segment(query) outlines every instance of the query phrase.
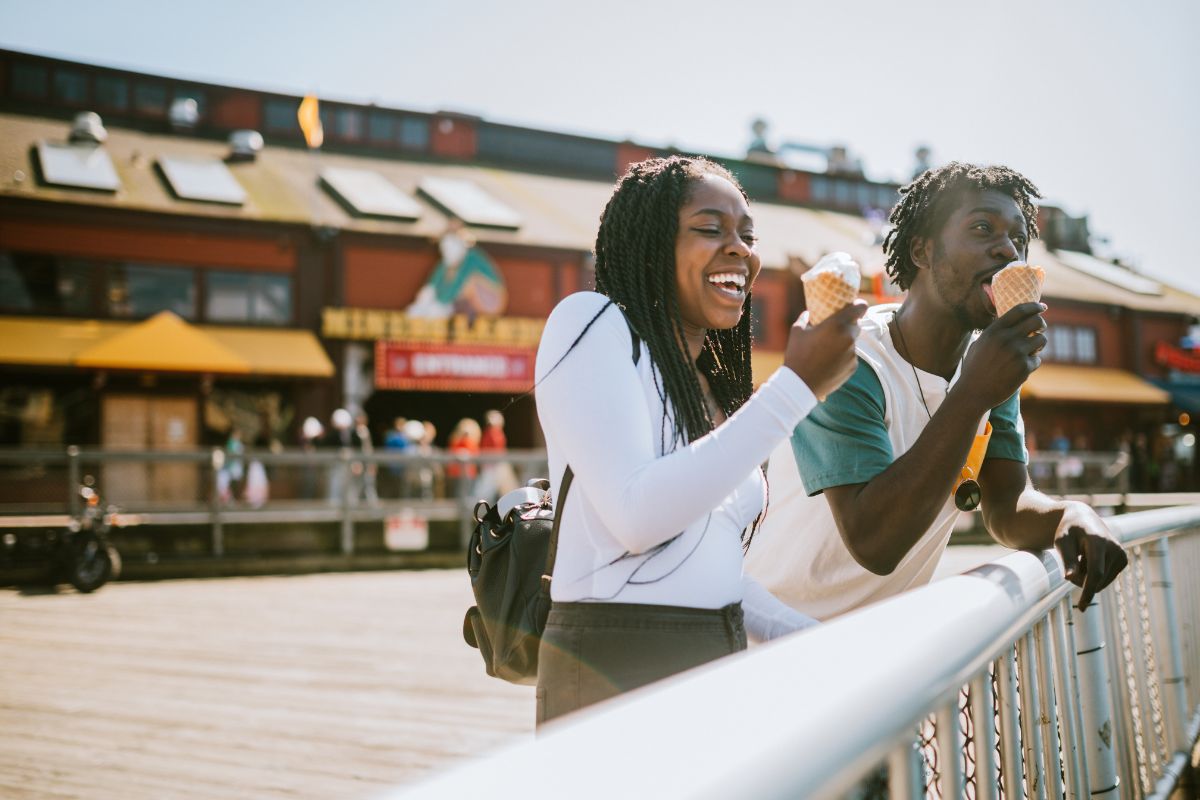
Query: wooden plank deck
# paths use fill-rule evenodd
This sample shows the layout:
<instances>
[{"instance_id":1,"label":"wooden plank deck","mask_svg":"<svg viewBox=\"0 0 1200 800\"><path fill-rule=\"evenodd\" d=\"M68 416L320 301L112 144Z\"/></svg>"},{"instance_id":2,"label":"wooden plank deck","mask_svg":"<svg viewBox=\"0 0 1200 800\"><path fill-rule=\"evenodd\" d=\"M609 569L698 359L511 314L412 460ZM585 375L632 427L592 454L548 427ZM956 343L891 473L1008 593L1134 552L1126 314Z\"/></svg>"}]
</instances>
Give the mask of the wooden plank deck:
<instances>
[{"instance_id":1,"label":"wooden plank deck","mask_svg":"<svg viewBox=\"0 0 1200 800\"><path fill-rule=\"evenodd\" d=\"M416 572L355 573L109 584L88 597L61 586L56 593L27 593L0 588L0 798L361 798L532 735L533 690L487 678L479 655L461 640L461 619L471 595L462 569Z\"/></svg>"},{"instance_id":2,"label":"wooden plank deck","mask_svg":"<svg viewBox=\"0 0 1200 800\"><path fill-rule=\"evenodd\" d=\"M533 691L486 677L480 657L461 640L461 619L471 597L464 571L456 569L109 584L93 595L79 595L67 587L41 594L0 587L0 797L7 798L365 798L533 734ZM1006 552L998 547L950 548L938 575L955 574Z\"/></svg>"}]
</instances>

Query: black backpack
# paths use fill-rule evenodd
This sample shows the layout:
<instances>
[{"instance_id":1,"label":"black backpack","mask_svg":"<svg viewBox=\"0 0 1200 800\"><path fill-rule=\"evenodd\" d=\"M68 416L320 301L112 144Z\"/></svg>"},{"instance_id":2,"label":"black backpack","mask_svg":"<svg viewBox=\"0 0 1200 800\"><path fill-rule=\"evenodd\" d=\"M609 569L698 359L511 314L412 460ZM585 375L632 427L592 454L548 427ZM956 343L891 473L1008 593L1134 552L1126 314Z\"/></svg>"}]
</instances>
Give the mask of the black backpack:
<instances>
[{"instance_id":1,"label":"black backpack","mask_svg":"<svg viewBox=\"0 0 1200 800\"><path fill-rule=\"evenodd\" d=\"M488 674L516 684L535 684L537 677L538 651L551 604L550 586L556 554L561 513L574 474L568 465L560 489L556 514L547 479L531 480L526 488L510 493L521 500L501 518L498 507L512 501L508 494L494 506L482 501L474 507L475 525L467 549L467 566L476 602L465 614L463 634L467 644L480 650ZM640 340L630 325L633 363L639 363Z\"/></svg>"},{"instance_id":2,"label":"black backpack","mask_svg":"<svg viewBox=\"0 0 1200 800\"><path fill-rule=\"evenodd\" d=\"M502 520L496 507L481 501L475 508L476 524L469 543L467 566L477 604L467 611L462 632L467 643L481 651L488 674L518 684L534 684L537 677L538 650L550 607L550 582L556 555L560 515L556 514L548 490L548 481L540 479L529 483L538 500L515 505ZM559 509L565 500L573 475L568 466L560 491Z\"/></svg>"}]
</instances>

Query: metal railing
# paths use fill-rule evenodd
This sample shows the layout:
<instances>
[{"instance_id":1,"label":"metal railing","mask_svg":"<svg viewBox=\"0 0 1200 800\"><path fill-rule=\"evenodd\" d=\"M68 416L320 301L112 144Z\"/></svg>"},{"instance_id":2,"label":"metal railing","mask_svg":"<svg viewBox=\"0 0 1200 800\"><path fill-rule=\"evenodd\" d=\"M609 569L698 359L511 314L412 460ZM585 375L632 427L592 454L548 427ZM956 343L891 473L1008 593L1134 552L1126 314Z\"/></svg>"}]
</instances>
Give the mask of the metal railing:
<instances>
[{"instance_id":1,"label":"metal railing","mask_svg":"<svg viewBox=\"0 0 1200 800\"><path fill-rule=\"evenodd\" d=\"M635 692L552 726L530 741L388 796L411 798L494 796L605 798L628 796L663 797L829 798L860 797L871 780L891 798L1166 798L1183 775L1200 733L1200 638L1200 505L1122 515L1108 521L1128 549L1131 564L1085 613L1072 608L1073 586L1064 580L1057 553L1018 553L851 614L824 626L765 645Z\"/></svg>"},{"instance_id":2,"label":"metal railing","mask_svg":"<svg viewBox=\"0 0 1200 800\"><path fill-rule=\"evenodd\" d=\"M224 529L229 525L280 523L338 523L343 554L355 552L355 523L384 520L399 513L458 523L460 543L469 538L472 509L480 497L491 499L504 486L547 475L546 454L540 450L512 450L499 454L416 453L379 450L369 455L350 449L262 451L249 450L231 460L222 449L174 451L123 451L71 447L56 451L0 449L0 527L65 524L78 509L78 485L86 474L95 478L104 501L118 507L120 525L210 526L212 555L224 555ZM256 463L269 478L263 493L251 492L249 472Z\"/></svg>"},{"instance_id":3,"label":"metal railing","mask_svg":"<svg viewBox=\"0 0 1200 800\"><path fill-rule=\"evenodd\" d=\"M1058 494L1093 493L1109 492L1124 493L1130 491L1131 471L1131 458L1126 452L1076 451L1068 452L1038 451L1030 454L1029 471L1034 484L1044 491Z\"/></svg>"}]
</instances>

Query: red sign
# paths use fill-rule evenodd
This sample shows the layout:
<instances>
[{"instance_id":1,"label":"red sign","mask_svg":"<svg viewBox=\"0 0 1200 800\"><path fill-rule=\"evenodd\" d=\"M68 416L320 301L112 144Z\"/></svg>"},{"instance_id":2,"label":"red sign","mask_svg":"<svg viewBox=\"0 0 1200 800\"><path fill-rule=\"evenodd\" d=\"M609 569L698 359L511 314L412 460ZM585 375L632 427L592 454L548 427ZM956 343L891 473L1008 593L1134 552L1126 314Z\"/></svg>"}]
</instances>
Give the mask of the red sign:
<instances>
[{"instance_id":1,"label":"red sign","mask_svg":"<svg viewBox=\"0 0 1200 800\"><path fill-rule=\"evenodd\" d=\"M520 393L532 389L535 358L534 349L376 341L375 384L378 389L509 393Z\"/></svg>"},{"instance_id":2,"label":"red sign","mask_svg":"<svg viewBox=\"0 0 1200 800\"><path fill-rule=\"evenodd\" d=\"M1159 341L1155 350L1155 361L1161 365L1183 372L1200 373L1200 356L1182 349L1175 347L1164 341Z\"/></svg>"}]
</instances>

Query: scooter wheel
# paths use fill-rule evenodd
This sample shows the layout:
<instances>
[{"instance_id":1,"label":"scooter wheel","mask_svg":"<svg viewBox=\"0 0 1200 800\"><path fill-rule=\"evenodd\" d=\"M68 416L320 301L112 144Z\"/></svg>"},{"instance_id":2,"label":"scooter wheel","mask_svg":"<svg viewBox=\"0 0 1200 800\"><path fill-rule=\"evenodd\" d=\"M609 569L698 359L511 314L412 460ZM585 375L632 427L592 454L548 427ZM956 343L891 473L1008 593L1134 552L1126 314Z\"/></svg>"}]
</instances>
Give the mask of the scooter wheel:
<instances>
[{"instance_id":1,"label":"scooter wheel","mask_svg":"<svg viewBox=\"0 0 1200 800\"><path fill-rule=\"evenodd\" d=\"M89 593L101 587L112 576L113 564L108 549L100 539L93 534L85 534L77 537L73 544L67 568L67 580L80 593Z\"/></svg>"}]
</instances>

